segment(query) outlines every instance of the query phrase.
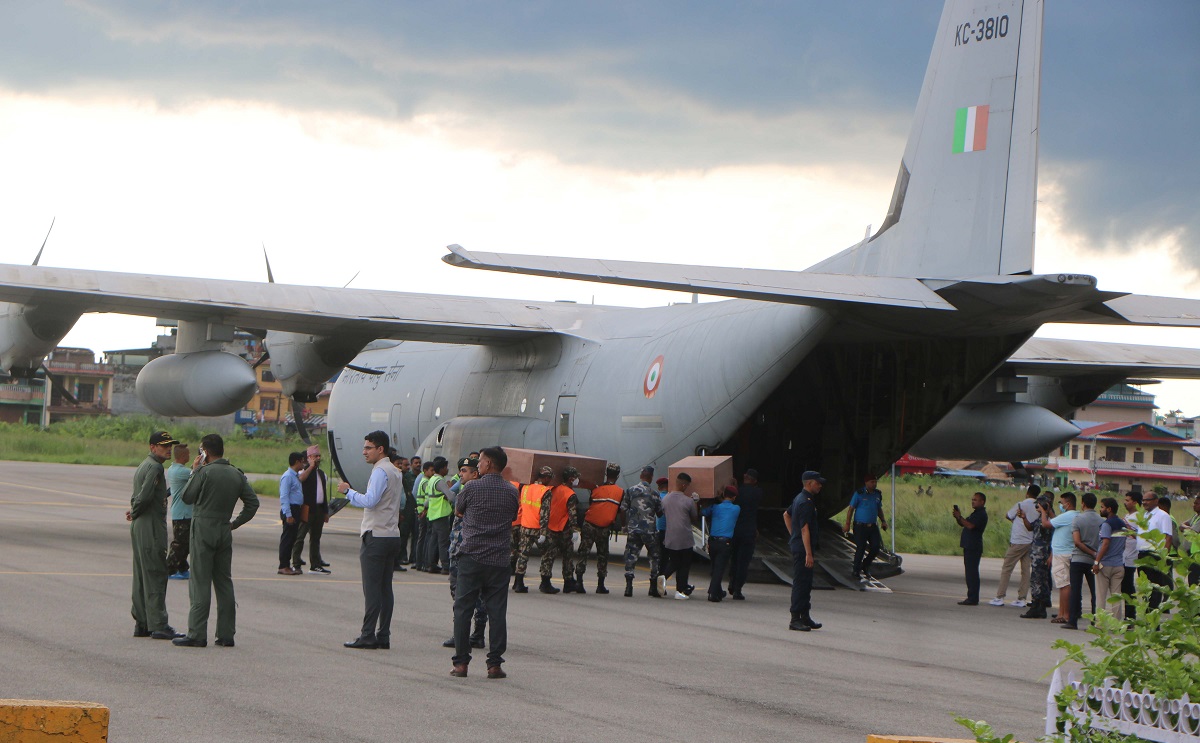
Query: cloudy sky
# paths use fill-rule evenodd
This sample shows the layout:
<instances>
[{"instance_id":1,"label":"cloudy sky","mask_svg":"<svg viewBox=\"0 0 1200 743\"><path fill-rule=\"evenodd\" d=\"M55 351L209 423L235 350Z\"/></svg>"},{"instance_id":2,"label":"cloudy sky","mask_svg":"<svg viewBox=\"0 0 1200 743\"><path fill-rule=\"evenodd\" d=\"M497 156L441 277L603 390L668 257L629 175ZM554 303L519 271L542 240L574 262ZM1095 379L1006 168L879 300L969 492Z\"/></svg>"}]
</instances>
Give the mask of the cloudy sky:
<instances>
[{"instance_id":1,"label":"cloudy sky","mask_svg":"<svg viewBox=\"0 0 1200 743\"><path fill-rule=\"evenodd\" d=\"M682 299L680 295L453 269L440 263L444 245L457 242L469 249L801 269L855 242L884 216L940 12L938 0L861 0L855 3L563 2L279 2L267 3L9 2L0 5L0 262L28 263L57 217L42 265L262 280L261 245L267 245L278 281L358 287L647 305ZM1194 297L1200 270L1200 4L1190 0L1141 2L1047 0L1045 12L1037 271L1096 274L1105 289ZM153 320L99 316L83 320L65 342L99 350L147 345L154 335ZM1042 334L1200 347L1198 332L1053 328ZM1168 383L1156 389L1160 404L1200 415L1200 383Z\"/></svg>"}]
</instances>

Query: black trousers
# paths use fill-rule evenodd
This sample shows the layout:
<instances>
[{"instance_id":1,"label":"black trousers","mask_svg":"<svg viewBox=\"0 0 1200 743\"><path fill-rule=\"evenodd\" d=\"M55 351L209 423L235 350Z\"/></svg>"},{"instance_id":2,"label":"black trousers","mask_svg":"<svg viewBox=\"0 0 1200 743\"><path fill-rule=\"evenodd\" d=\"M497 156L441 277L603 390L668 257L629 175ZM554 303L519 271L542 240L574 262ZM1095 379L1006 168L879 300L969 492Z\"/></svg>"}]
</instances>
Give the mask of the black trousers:
<instances>
[{"instance_id":1,"label":"black trousers","mask_svg":"<svg viewBox=\"0 0 1200 743\"><path fill-rule=\"evenodd\" d=\"M320 549L321 538L325 521L325 516L328 510L327 503L310 505L308 521L299 524L291 556L291 563L294 568L300 568L305 539L309 538L310 569L324 564Z\"/></svg>"},{"instance_id":2,"label":"black trousers","mask_svg":"<svg viewBox=\"0 0 1200 743\"><path fill-rule=\"evenodd\" d=\"M739 594L747 579L749 565L755 549L756 537L753 533L747 536L735 534L731 542L731 575L729 583L729 593L734 594Z\"/></svg>"},{"instance_id":3,"label":"black trousers","mask_svg":"<svg viewBox=\"0 0 1200 743\"><path fill-rule=\"evenodd\" d=\"M301 523L298 517L299 506L294 506L293 511L294 516L290 525L281 512L281 519L282 529L279 546L279 569L289 568L292 551L297 535L300 524Z\"/></svg>"},{"instance_id":4,"label":"black trousers","mask_svg":"<svg viewBox=\"0 0 1200 743\"><path fill-rule=\"evenodd\" d=\"M676 590L681 593L686 593L689 585L689 576L693 553L691 548L675 550L664 546L663 550L665 566L662 575L668 579L674 574L676 578Z\"/></svg>"},{"instance_id":5,"label":"black trousers","mask_svg":"<svg viewBox=\"0 0 1200 743\"><path fill-rule=\"evenodd\" d=\"M791 614L793 618L805 617L809 615L811 608L811 596L814 572L814 568L805 566L807 554L804 550L792 550L793 568L793 580L791 594Z\"/></svg>"},{"instance_id":6,"label":"black trousers","mask_svg":"<svg viewBox=\"0 0 1200 743\"><path fill-rule=\"evenodd\" d=\"M402 512L404 517L399 527L400 531L401 545L399 560L401 565L408 564L415 560L417 520L415 506L409 507L412 502L412 496L406 496L406 504Z\"/></svg>"},{"instance_id":7,"label":"black trousers","mask_svg":"<svg viewBox=\"0 0 1200 743\"><path fill-rule=\"evenodd\" d=\"M428 529L426 539L426 565L432 570L440 565L444 569L449 569L449 536L451 525L451 517L448 515L441 518L428 521Z\"/></svg>"},{"instance_id":8,"label":"black trousers","mask_svg":"<svg viewBox=\"0 0 1200 743\"><path fill-rule=\"evenodd\" d=\"M711 561L711 578L708 590L708 596L715 598L723 598L726 594L722 587L724 576L732 555L732 538L710 537L709 542L709 549Z\"/></svg>"},{"instance_id":9,"label":"black trousers","mask_svg":"<svg viewBox=\"0 0 1200 743\"><path fill-rule=\"evenodd\" d=\"M1136 590L1136 579L1137 567L1126 566L1122 581L1121 589L1123 594L1133 596ZM1136 617L1136 608L1132 603L1125 602L1124 618L1128 620Z\"/></svg>"},{"instance_id":10,"label":"black trousers","mask_svg":"<svg viewBox=\"0 0 1200 743\"><path fill-rule=\"evenodd\" d=\"M426 544L428 537L428 520L423 517L418 517L416 528L416 532L417 536L413 553L413 559L417 568L422 569L428 567L426 555Z\"/></svg>"},{"instance_id":11,"label":"black trousers","mask_svg":"<svg viewBox=\"0 0 1200 743\"><path fill-rule=\"evenodd\" d=\"M983 549L963 548L965 578L967 586L967 600L975 603L979 602L980 584L980 580L979 567Z\"/></svg>"},{"instance_id":12,"label":"black trousers","mask_svg":"<svg viewBox=\"0 0 1200 743\"><path fill-rule=\"evenodd\" d=\"M853 572L869 571L871 564L879 554L881 543L881 537L878 525L874 523L861 523L855 522L853 529L853 533L856 549L853 564Z\"/></svg>"},{"instance_id":13,"label":"black trousers","mask_svg":"<svg viewBox=\"0 0 1200 743\"><path fill-rule=\"evenodd\" d=\"M1173 584L1171 579L1168 575L1157 569L1153 568L1138 568L1143 571L1152 584L1165 588L1170 588ZM1158 609L1163 599L1163 592L1157 589L1153 589L1149 601L1149 609ZM1152 557L1156 554L1151 551L1139 551L1138 558Z\"/></svg>"},{"instance_id":14,"label":"black trousers","mask_svg":"<svg viewBox=\"0 0 1200 743\"><path fill-rule=\"evenodd\" d=\"M1072 561L1070 565L1070 602L1068 618L1068 624L1077 624L1082 614L1082 588L1085 578L1088 585L1091 597L1091 612L1095 615L1096 605L1096 593L1094 576L1091 569L1092 563L1083 563Z\"/></svg>"},{"instance_id":15,"label":"black trousers","mask_svg":"<svg viewBox=\"0 0 1200 743\"><path fill-rule=\"evenodd\" d=\"M390 641L390 625L394 607L394 596L392 586L395 560L399 552L399 537L375 537L369 530L361 537L360 560L365 607L364 618L360 638L365 640Z\"/></svg>"},{"instance_id":16,"label":"black trousers","mask_svg":"<svg viewBox=\"0 0 1200 743\"><path fill-rule=\"evenodd\" d=\"M461 555L456 559L457 577L456 593L454 601L454 624L455 654L452 660L455 665L468 665L471 659L470 637L472 616L476 610L477 603L481 601L486 609L489 625L487 664L488 668L499 666L504 662L503 654L507 645L507 612L509 567L485 565L466 555Z\"/></svg>"}]
</instances>

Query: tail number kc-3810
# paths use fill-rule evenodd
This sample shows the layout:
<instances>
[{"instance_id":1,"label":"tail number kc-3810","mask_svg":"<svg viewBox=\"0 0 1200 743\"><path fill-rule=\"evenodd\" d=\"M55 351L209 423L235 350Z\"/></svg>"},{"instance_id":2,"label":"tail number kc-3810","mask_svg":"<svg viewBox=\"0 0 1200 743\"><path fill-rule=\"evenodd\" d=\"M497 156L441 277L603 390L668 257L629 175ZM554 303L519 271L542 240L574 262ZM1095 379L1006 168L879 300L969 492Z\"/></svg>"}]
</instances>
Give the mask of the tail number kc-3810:
<instances>
[{"instance_id":1,"label":"tail number kc-3810","mask_svg":"<svg viewBox=\"0 0 1200 743\"><path fill-rule=\"evenodd\" d=\"M1009 15L1005 15L980 19L973 23L969 22L961 24L956 27L956 35L955 46L965 45L974 40L978 42L1006 37L1009 29Z\"/></svg>"}]
</instances>

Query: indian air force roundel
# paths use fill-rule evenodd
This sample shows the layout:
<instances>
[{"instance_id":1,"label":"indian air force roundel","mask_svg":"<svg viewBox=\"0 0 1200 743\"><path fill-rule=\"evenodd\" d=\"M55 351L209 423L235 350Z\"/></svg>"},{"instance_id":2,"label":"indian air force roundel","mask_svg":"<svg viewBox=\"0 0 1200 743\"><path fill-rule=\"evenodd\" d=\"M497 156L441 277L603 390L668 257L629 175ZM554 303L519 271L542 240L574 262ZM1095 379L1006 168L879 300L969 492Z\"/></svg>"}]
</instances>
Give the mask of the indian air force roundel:
<instances>
[{"instance_id":1,"label":"indian air force roundel","mask_svg":"<svg viewBox=\"0 0 1200 743\"><path fill-rule=\"evenodd\" d=\"M661 354L653 360L644 379L643 392L646 398L652 398L660 385L664 358Z\"/></svg>"}]
</instances>

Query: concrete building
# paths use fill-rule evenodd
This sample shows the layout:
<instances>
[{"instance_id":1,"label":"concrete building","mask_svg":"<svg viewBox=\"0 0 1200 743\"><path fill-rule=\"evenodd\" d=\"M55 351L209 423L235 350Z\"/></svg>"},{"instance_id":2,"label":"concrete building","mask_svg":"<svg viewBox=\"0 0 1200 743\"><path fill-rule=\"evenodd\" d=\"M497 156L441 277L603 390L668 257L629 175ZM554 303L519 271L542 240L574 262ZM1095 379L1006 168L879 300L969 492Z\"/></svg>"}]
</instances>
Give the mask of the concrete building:
<instances>
[{"instance_id":1,"label":"concrete building","mask_svg":"<svg viewBox=\"0 0 1200 743\"><path fill-rule=\"evenodd\" d=\"M107 363L97 363L94 352L89 349L58 347L47 356L45 365L54 379L50 387L51 394L48 407L49 422L57 422L79 417L86 417L111 414L111 402L113 371Z\"/></svg>"},{"instance_id":2,"label":"concrete building","mask_svg":"<svg viewBox=\"0 0 1200 743\"><path fill-rule=\"evenodd\" d=\"M1028 464L1029 470L1038 472L1058 486L1066 488L1092 487L1113 492L1150 491L1162 486L1169 494L1190 495L1200 493L1200 442L1179 435L1163 427L1147 423L1073 421L1082 429L1080 435L1049 456Z\"/></svg>"},{"instance_id":3,"label":"concrete building","mask_svg":"<svg viewBox=\"0 0 1200 743\"><path fill-rule=\"evenodd\" d=\"M0 422L9 423L22 423L32 425L40 425L43 412L43 393L44 377L40 376L34 379L26 380L13 379L0 384Z\"/></svg>"},{"instance_id":4,"label":"concrete building","mask_svg":"<svg viewBox=\"0 0 1200 743\"><path fill-rule=\"evenodd\" d=\"M236 414L233 420L251 435L260 427L295 430L295 416L299 414L311 432L321 432L325 430L329 399L333 380L326 384L315 402L306 404L298 403L283 395L281 386L272 372L270 358L257 368L258 385L256 393L244 409Z\"/></svg>"},{"instance_id":5,"label":"concrete building","mask_svg":"<svg viewBox=\"0 0 1200 743\"><path fill-rule=\"evenodd\" d=\"M1078 409L1074 417L1084 421L1122 422L1140 422L1150 424L1155 424L1155 396L1130 385L1122 384L1111 388L1090 404Z\"/></svg>"}]
</instances>

